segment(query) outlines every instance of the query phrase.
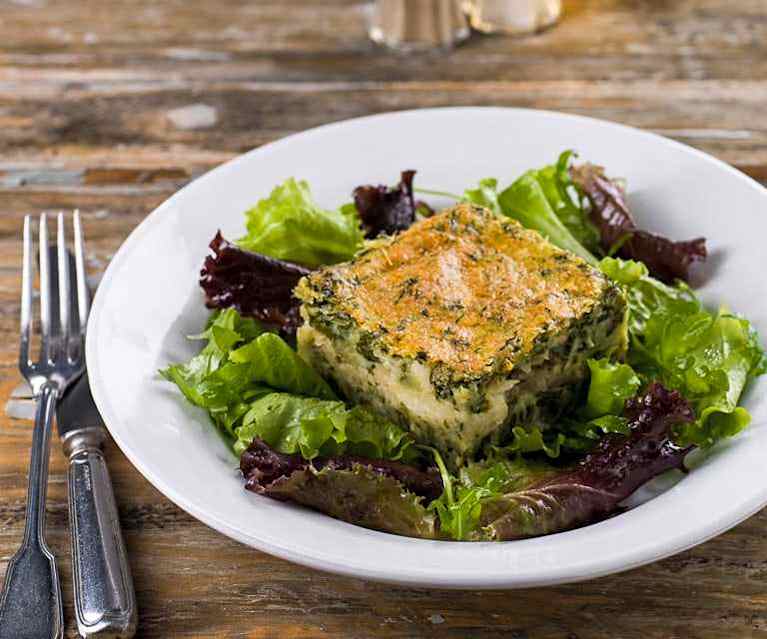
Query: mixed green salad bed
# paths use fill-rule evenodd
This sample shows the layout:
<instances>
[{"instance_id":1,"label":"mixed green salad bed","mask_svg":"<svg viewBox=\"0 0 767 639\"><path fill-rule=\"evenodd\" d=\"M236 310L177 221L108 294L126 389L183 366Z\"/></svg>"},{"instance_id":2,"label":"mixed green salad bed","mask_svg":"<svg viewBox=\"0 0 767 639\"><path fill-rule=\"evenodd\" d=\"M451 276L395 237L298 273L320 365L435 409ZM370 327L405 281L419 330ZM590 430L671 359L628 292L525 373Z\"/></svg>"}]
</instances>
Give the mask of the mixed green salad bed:
<instances>
[{"instance_id":1,"label":"mixed green salad bed","mask_svg":"<svg viewBox=\"0 0 767 639\"><path fill-rule=\"evenodd\" d=\"M353 523L404 535L460 540L513 539L561 531L619 513L620 503L643 483L667 469L682 468L685 455L695 447L707 448L747 427L751 416L738 402L751 379L766 371L767 360L756 332L747 320L724 307L714 311L703 306L685 280L707 254L704 239L677 242L638 228L629 210L622 182L608 178L599 166L574 164L575 156L568 150L552 165L526 172L504 188L492 177L458 195L419 190L477 204L539 232L559 247L577 254L623 287L629 306L629 349L625 361L589 360L589 380L565 415L553 423L516 425L504 445L486 446L481 457L450 474L436 450L415 441L408 431L361 405L353 405L298 356L292 344L301 319L292 291L299 279L315 268L352 259L370 240L408 228L419 217L433 214L428 204L415 200L414 171L405 171L398 186L358 186L350 203L333 210L317 205L306 183L289 178L245 214L246 234L232 244L217 234L199 278L212 314L203 332L191 338L202 342L201 352L186 363L169 365L160 374L177 385L187 400L205 410L238 457L248 490L305 505Z\"/></svg>"}]
</instances>

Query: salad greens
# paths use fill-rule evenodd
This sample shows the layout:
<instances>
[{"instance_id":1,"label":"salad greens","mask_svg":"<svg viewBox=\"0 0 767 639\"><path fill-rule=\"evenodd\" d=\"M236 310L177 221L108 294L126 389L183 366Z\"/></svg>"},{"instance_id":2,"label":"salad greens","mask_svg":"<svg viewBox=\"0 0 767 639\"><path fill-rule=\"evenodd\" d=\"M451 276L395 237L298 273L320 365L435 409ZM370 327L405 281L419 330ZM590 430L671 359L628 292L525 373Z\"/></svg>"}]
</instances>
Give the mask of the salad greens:
<instances>
[{"instance_id":1,"label":"salad greens","mask_svg":"<svg viewBox=\"0 0 767 639\"><path fill-rule=\"evenodd\" d=\"M624 180L609 179L602 168L588 163L570 167L568 172L573 184L582 196L587 206L589 219L598 230L600 246L609 255L643 262L655 278L671 284L678 279L689 281L692 269L695 264L705 261L707 254L705 238L700 237L684 241L676 241L638 227L629 209Z\"/></svg>"},{"instance_id":2,"label":"salad greens","mask_svg":"<svg viewBox=\"0 0 767 639\"><path fill-rule=\"evenodd\" d=\"M361 406L347 408L323 378L310 367L276 334L265 332L254 320L240 316L233 308L214 313L205 332L191 339L208 340L201 352L186 364L171 365L161 371L162 376L176 384L190 402L207 410L215 423L232 439L235 453L240 455L255 437L259 437L283 454L300 452L305 459L344 453L374 458L412 461L420 456L410 435L406 431Z\"/></svg>"},{"instance_id":3,"label":"salad greens","mask_svg":"<svg viewBox=\"0 0 767 639\"><path fill-rule=\"evenodd\" d=\"M634 255L658 248L656 259L647 261L654 273L685 272L692 262L705 257L705 241L674 242L637 229L627 209L624 189L594 165L572 166L573 153L565 150L554 164L525 172L503 190L492 176L464 191L462 199L514 219L589 262L622 287L627 299L629 349L625 361L589 359L589 378L566 413L545 423L516 424L502 443L484 447L485 459L467 464L452 476L435 449L416 444L409 432L364 407L350 405L272 329L292 339L301 320L292 290L299 278L319 266L351 259L364 245L364 238L404 230L417 218L412 186L413 171L405 171L397 187L364 186L354 190L355 203L325 211L314 202L306 182L288 179L246 213L247 233L234 246L217 235L200 277L208 305L216 308L202 334L190 338L206 342L199 353L185 364L173 364L160 371L192 403L206 410L239 456L249 490L311 506L346 521L415 536L457 539L510 539L562 530L609 515L634 488L664 469L679 467L690 446L707 447L742 430L751 421L747 410L737 404L750 379L767 372L767 359L752 324L727 310L709 311L683 281L668 284L651 276L646 263L610 256L621 251L623 228L632 232ZM621 213L619 228L604 216L612 209Z\"/></svg>"},{"instance_id":4,"label":"salad greens","mask_svg":"<svg viewBox=\"0 0 767 639\"><path fill-rule=\"evenodd\" d=\"M750 379L767 371L767 362L756 331L747 320L722 309L715 313L707 311L686 284L668 286L650 277L642 263L605 258L601 269L624 287L629 305L629 335L631 342L628 356L629 362L644 379L659 379L668 387L678 390L692 403L697 415L695 422L680 429L679 442L707 447L722 439L736 434L751 422L747 410L737 405L741 395Z\"/></svg>"},{"instance_id":5,"label":"salad greens","mask_svg":"<svg viewBox=\"0 0 767 639\"><path fill-rule=\"evenodd\" d=\"M555 244L580 256L593 265L598 262L591 251L598 251L598 233L595 226L589 222L582 208L572 194L574 187L567 169L572 153L566 150L560 157L557 163L540 169L527 171L502 192L498 193L498 179L488 178L481 180L477 188L464 191L463 200L485 207L514 219L526 227L537 231Z\"/></svg>"},{"instance_id":6,"label":"salad greens","mask_svg":"<svg viewBox=\"0 0 767 639\"><path fill-rule=\"evenodd\" d=\"M482 462L474 462L462 469L459 477L451 477L446 471L438 453L434 451L437 462L442 472L443 484L445 488L443 495L429 504L429 509L437 514L440 524L440 530L445 536L459 541L466 540L478 532L483 509L483 503L508 493L518 491L553 473L552 467L547 464L519 456L507 457L498 456Z\"/></svg>"},{"instance_id":7,"label":"salad greens","mask_svg":"<svg viewBox=\"0 0 767 639\"><path fill-rule=\"evenodd\" d=\"M584 417L593 419L609 415L617 416L622 414L626 400L634 396L639 389L641 381L631 367L625 364L611 362L606 359L589 359L588 364L590 372L590 380L586 405L582 412Z\"/></svg>"},{"instance_id":8,"label":"salad greens","mask_svg":"<svg viewBox=\"0 0 767 639\"><path fill-rule=\"evenodd\" d=\"M282 184L274 188L269 197L262 200L245 213L247 234L236 242L240 247L250 251L312 267L349 260L362 247L363 235L355 207L344 206L336 210L324 210L314 203L308 183L289 178Z\"/></svg>"},{"instance_id":9,"label":"salad greens","mask_svg":"<svg viewBox=\"0 0 767 639\"><path fill-rule=\"evenodd\" d=\"M443 491L437 474L432 471L424 472L401 462L364 459L348 456L322 458L311 462L298 455L290 455L277 452L262 440L255 438L240 458L240 467L247 490L281 500L287 500L316 509L333 517L359 525L413 537L434 538L438 536L435 516L424 504L424 500L432 501Z\"/></svg>"},{"instance_id":10,"label":"salad greens","mask_svg":"<svg viewBox=\"0 0 767 639\"><path fill-rule=\"evenodd\" d=\"M414 460L420 456L410 435L404 430L360 406L349 409L343 402L296 396L288 393L272 393L253 402L237 431L237 441L234 446L235 453L241 454L257 436L279 452L289 454L300 453L305 460L320 456L326 457L346 454L377 459L402 460Z\"/></svg>"}]
</instances>

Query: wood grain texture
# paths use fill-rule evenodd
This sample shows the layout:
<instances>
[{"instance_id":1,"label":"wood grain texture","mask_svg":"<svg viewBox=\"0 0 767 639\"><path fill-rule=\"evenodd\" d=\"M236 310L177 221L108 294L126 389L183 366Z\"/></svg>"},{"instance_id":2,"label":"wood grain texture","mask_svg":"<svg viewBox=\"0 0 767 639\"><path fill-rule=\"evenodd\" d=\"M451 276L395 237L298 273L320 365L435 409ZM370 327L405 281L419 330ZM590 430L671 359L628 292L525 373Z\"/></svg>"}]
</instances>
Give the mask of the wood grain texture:
<instances>
[{"instance_id":1,"label":"wood grain texture","mask_svg":"<svg viewBox=\"0 0 767 639\"><path fill-rule=\"evenodd\" d=\"M559 27L533 38L476 38L450 54L403 57L375 48L365 36L366 3L358 0L254 0L207 2L199 0L0 0L0 335L0 405L18 382L16 355L21 221L23 214L78 207L85 213L89 267L96 276L134 226L154 207L188 181L238 153L293 132L331 121L394 109L463 104L530 106L598 116L655 131L703 149L767 183L767 7L763 0L565 0L565 16ZM108 455L138 591L142 637L509 637L520 639L767 637L767 512L762 512L731 531L703 545L647 567L587 583L518 592L462 593L389 587L318 573L286 563L232 542L192 519L156 492L112 445ZM0 575L21 538L30 431L29 422L0 417ZM47 535L59 558L64 582L68 638L73 636L64 464L59 447L53 446Z\"/></svg>"}]
</instances>

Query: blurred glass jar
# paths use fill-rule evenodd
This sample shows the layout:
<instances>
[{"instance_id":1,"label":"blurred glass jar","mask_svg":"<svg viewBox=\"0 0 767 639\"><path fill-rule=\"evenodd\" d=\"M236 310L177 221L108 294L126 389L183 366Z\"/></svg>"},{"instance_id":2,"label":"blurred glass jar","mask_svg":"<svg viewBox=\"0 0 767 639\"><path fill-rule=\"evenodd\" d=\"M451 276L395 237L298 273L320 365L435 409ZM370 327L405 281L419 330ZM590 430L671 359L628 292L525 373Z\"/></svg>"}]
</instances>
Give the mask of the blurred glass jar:
<instances>
[{"instance_id":1,"label":"blurred glass jar","mask_svg":"<svg viewBox=\"0 0 767 639\"><path fill-rule=\"evenodd\" d=\"M540 31L556 23L561 15L562 7L562 0L464 0L463 5L469 19L472 28L484 33L524 34Z\"/></svg>"},{"instance_id":2,"label":"blurred glass jar","mask_svg":"<svg viewBox=\"0 0 767 639\"><path fill-rule=\"evenodd\" d=\"M396 50L407 51L420 51L442 48L449 48L468 38L470 32L461 0L377 0L372 11L369 33L372 40Z\"/></svg>"}]
</instances>

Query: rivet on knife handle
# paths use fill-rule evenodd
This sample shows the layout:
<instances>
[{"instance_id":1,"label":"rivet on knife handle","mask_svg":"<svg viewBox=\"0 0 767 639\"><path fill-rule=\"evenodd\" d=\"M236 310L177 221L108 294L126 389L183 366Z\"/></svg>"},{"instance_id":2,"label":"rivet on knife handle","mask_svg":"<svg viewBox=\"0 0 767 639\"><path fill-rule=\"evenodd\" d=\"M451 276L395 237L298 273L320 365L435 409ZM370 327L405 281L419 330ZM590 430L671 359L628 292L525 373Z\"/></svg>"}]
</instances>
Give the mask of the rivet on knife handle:
<instances>
[{"instance_id":1,"label":"rivet on knife handle","mask_svg":"<svg viewBox=\"0 0 767 639\"><path fill-rule=\"evenodd\" d=\"M64 447L70 461L68 475L70 521L74 578L75 611L79 633L84 637L128 638L134 636L137 620L135 594L110 478L101 447L104 436L102 429L84 428L68 433L64 441Z\"/></svg>"}]
</instances>

